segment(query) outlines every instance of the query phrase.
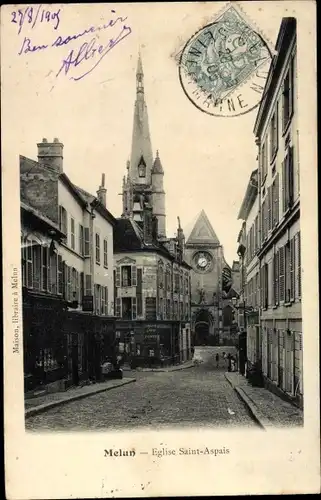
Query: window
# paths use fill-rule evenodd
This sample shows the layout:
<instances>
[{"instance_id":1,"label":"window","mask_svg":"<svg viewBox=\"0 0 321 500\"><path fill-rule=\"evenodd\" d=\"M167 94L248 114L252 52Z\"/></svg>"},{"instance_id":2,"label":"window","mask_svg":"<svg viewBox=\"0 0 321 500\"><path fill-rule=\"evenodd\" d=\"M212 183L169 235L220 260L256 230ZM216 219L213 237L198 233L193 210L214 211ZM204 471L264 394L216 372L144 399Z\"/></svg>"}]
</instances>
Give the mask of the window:
<instances>
[{"instance_id":1,"label":"window","mask_svg":"<svg viewBox=\"0 0 321 500\"><path fill-rule=\"evenodd\" d=\"M121 286L124 287L131 286L131 266L122 266L121 271Z\"/></svg>"},{"instance_id":2,"label":"window","mask_svg":"<svg viewBox=\"0 0 321 500\"><path fill-rule=\"evenodd\" d=\"M275 306L277 306L279 302L279 250L277 250L274 256L273 261L273 302Z\"/></svg>"},{"instance_id":3,"label":"window","mask_svg":"<svg viewBox=\"0 0 321 500\"><path fill-rule=\"evenodd\" d=\"M268 214L268 218L267 216L268 222L267 221L268 226L268 230L269 232L272 228L272 213L273 203L272 199L273 191L273 186L269 186L267 192L267 198Z\"/></svg>"},{"instance_id":4,"label":"window","mask_svg":"<svg viewBox=\"0 0 321 500\"><path fill-rule=\"evenodd\" d=\"M295 295L295 237L290 240L290 272L290 284L289 282L290 288L290 298L289 296L290 301L294 301Z\"/></svg>"},{"instance_id":5,"label":"window","mask_svg":"<svg viewBox=\"0 0 321 500\"><path fill-rule=\"evenodd\" d=\"M71 227L70 231L71 233L71 237L70 244L72 249L75 250L75 222L74 218L71 217L70 222L71 220Z\"/></svg>"},{"instance_id":6,"label":"window","mask_svg":"<svg viewBox=\"0 0 321 500\"><path fill-rule=\"evenodd\" d=\"M91 275L85 275L85 295L87 296L91 296L92 294L92 284Z\"/></svg>"},{"instance_id":7,"label":"window","mask_svg":"<svg viewBox=\"0 0 321 500\"><path fill-rule=\"evenodd\" d=\"M104 238L103 245L103 257L104 267L107 268L108 268L108 241L105 239Z\"/></svg>"},{"instance_id":8,"label":"window","mask_svg":"<svg viewBox=\"0 0 321 500\"><path fill-rule=\"evenodd\" d=\"M68 232L68 228L67 213L64 207L60 205L59 208L59 228L66 236L67 239Z\"/></svg>"},{"instance_id":9,"label":"window","mask_svg":"<svg viewBox=\"0 0 321 500\"><path fill-rule=\"evenodd\" d=\"M84 256L86 257L90 256L90 242L89 229L90 228L86 227L84 229Z\"/></svg>"},{"instance_id":10,"label":"window","mask_svg":"<svg viewBox=\"0 0 321 500\"><path fill-rule=\"evenodd\" d=\"M282 164L282 200L283 212L285 212L292 206L293 202L294 187L293 182L294 181L293 176L293 147L290 147L287 152L286 156Z\"/></svg>"},{"instance_id":11,"label":"window","mask_svg":"<svg viewBox=\"0 0 321 500\"><path fill-rule=\"evenodd\" d=\"M57 283L58 283L57 279L58 275L57 262L57 256L54 252L51 256L50 254L49 257L50 261L49 266L50 277L49 282L49 291L53 294L57 294Z\"/></svg>"},{"instance_id":12,"label":"window","mask_svg":"<svg viewBox=\"0 0 321 500\"><path fill-rule=\"evenodd\" d=\"M141 161L138 167L138 171L139 175L140 178L144 178L146 175L146 166L144 162L142 161Z\"/></svg>"},{"instance_id":13,"label":"window","mask_svg":"<svg viewBox=\"0 0 321 500\"><path fill-rule=\"evenodd\" d=\"M95 296L95 311L98 316L101 312L101 288L99 284L97 284L96 283L94 292Z\"/></svg>"},{"instance_id":14,"label":"window","mask_svg":"<svg viewBox=\"0 0 321 500\"><path fill-rule=\"evenodd\" d=\"M283 132L285 132L290 121L294 110L294 78L293 63L293 59L292 59L285 77L283 85Z\"/></svg>"},{"instance_id":15,"label":"window","mask_svg":"<svg viewBox=\"0 0 321 500\"><path fill-rule=\"evenodd\" d=\"M96 264L100 265L100 235L97 233L96 232L95 239L95 243L96 243L95 247L96 259Z\"/></svg>"},{"instance_id":16,"label":"window","mask_svg":"<svg viewBox=\"0 0 321 500\"><path fill-rule=\"evenodd\" d=\"M288 242L284 247L284 252L285 280L285 295L284 299L286 303L290 301L290 267L291 263L290 246L290 242Z\"/></svg>"},{"instance_id":17,"label":"window","mask_svg":"<svg viewBox=\"0 0 321 500\"><path fill-rule=\"evenodd\" d=\"M80 223L79 225L79 251L80 255L84 256L84 228Z\"/></svg>"},{"instance_id":18,"label":"window","mask_svg":"<svg viewBox=\"0 0 321 500\"><path fill-rule=\"evenodd\" d=\"M278 103L277 103L275 112L274 113L271 120L270 131L270 152L271 158L270 156L270 160L272 163L275 157L275 156L278 149Z\"/></svg>"}]
</instances>

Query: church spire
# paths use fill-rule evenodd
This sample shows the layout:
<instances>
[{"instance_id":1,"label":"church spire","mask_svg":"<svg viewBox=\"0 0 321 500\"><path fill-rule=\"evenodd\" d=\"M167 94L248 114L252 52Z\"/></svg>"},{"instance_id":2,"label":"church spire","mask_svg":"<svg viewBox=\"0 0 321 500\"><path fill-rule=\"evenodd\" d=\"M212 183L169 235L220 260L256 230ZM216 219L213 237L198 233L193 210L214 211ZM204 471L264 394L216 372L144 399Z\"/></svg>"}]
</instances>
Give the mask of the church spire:
<instances>
[{"instance_id":1,"label":"church spire","mask_svg":"<svg viewBox=\"0 0 321 500\"><path fill-rule=\"evenodd\" d=\"M151 184L151 172L153 165L153 158L151 141L149 127L147 107L146 105L144 93L144 80L143 67L141 54L139 51L136 74L136 98L134 112L134 117L131 154L130 160L129 177L132 183L145 184ZM142 175L143 170L141 168L142 163L146 166L144 175Z\"/></svg>"}]
</instances>

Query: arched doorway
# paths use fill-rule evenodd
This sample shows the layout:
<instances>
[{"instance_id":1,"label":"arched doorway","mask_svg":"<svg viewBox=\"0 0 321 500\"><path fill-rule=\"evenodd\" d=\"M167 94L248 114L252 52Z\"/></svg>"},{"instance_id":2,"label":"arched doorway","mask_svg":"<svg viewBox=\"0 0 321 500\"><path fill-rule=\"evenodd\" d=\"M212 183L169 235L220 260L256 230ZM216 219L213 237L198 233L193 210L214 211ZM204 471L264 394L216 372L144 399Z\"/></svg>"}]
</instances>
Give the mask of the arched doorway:
<instances>
[{"instance_id":1,"label":"arched doorway","mask_svg":"<svg viewBox=\"0 0 321 500\"><path fill-rule=\"evenodd\" d=\"M195 345L209 345L210 341L209 337L210 335L210 328L212 321L212 316L208 311L203 309L198 312L195 319Z\"/></svg>"}]
</instances>

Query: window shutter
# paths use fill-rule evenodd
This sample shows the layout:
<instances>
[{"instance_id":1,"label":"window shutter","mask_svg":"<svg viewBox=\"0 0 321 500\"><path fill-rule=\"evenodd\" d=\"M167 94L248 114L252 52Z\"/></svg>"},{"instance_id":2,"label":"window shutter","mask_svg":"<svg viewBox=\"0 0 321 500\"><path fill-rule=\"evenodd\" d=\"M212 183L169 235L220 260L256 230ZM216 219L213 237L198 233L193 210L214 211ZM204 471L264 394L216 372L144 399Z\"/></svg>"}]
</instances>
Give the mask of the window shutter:
<instances>
[{"instance_id":1,"label":"window shutter","mask_svg":"<svg viewBox=\"0 0 321 500\"><path fill-rule=\"evenodd\" d=\"M275 252L272 258L272 274L272 304L275 305L276 303L276 257Z\"/></svg>"},{"instance_id":2,"label":"window shutter","mask_svg":"<svg viewBox=\"0 0 321 500\"><path fill-rule=\"evenodd\" d=\"M292 206L294 199L294 186L293 157L293 147L290 147L288 153L288 206Z\"/></svg>"},{"instance_id":3,"label":"window shutter","mask_svg":"<svg viewBox=\"0 0 321 500\"><path fill-rule=\"evenodd\" d=\"M105 287L102 287L101 292L101 302L100 307L101 315L105 315Z\"/></svg>"},{"instance_id":4,"label":"window shutter","mask_svg":"<svg viewBox=\"0 0 321 500\"><path fill-rule=\"evenodd\" d=\"M79 278L80 285L79 286L79 300L80 304L82 304L84 292L84 274L85 273L81 272Z\"/></svg>"},{"instance_id":5,"label":"window shutter","mask_svg":"<svg viewBox=\"0 0 321 500\"><path fill-rule=\"evenodd\" d=\"M64 261L63 263L63 297L65 300L69 300L67 298L67 286L68 280L67 269L67 265Z\"/></svg>"},{"instance_id":6,"label":"window shutter","mask_svg":"<svg viewBox=\"0 0 321 500\"><path fill-rule=\"evenodd\" d=\"M137 268L134 264L131 268L131 286L137 286Z\"/></svg>"},{"instance_id":7,"label":"window shutter","mask_svg":"<svg viewBox=\"0 0 321 500\"><path fill-rule=\"evenodd\" d=\"M116 315L117 317L121 317L121 298L118 298L117 296L116 301Z\"/></svg>"},{"instance_id":8,"label":"window shutter","mask_svg":"<svg viewBox=\"0 0 321 500\"><path fill-rule=\"evenodd\" d=\"M279 220L279 174L276 175L273 185L274 187L274 191L273 210L273 226L275 226L278 224Z\"/></svg>"},{"instance_id":9,"label":"window shutter","mask_svg":"<svg viewBox=\"0 0 321 500\"><path fill-rule=\"evenodd\" d=\"M272 228L272 191L272 187L271 185L268 189L267 195L268 203L268 230L269 232Z\"/></svg>"},{"instance_id":10,"label":"window shutter","mask_svg":"<svg viewBox=\"0 0 321 500\"><path fill-rule=\"evenodd\" d=\"M116 287L120 287L121 285L121 268L119 265L116 269Z\"/></svg>"},{"instance_id":11,"label":"window shutter","mask_svg":"<svg viewBox=\"0 0 321 500\"><path fill-rule=\"evenodd\" d=\"M90 254L90 240L89 229L90 228L86 227L84 229L84 256L88 257Z\"/></svg>"},{"instance_id":12,"label":"window shutter","mask_svg":"<svg viewBox=\"0 0 321 500\"><path fill-rule=\"evenodd\" d=\"M105 314L108 315L108 298L109 300L108 293L108 288L106 285L105 290Z\"/></svg>"},{"instance_id":13,"label":"window shutter","mask_svg":"<svg viewBox=\"0 0 321 500\"><path fill-rule=\"evenodd\" d=\"M279 268L280 252L278 249L275 255L275 305L278 305L279 303Z\"/></svg>"},{"instance_id":14,"label":"window shutter","mask_svg":"<svg viewBox=\"0 0 321 500\"><path fill-rule=\"evenodd\" d=\"M282 207L283 213L287 210L286 201L286 161L285 159L282 163Z\"/></svg>"},{"instance_id":15,"label":"window shutter","mask_svg":"<svg viewBox=\"0 0 321 500\"><path fill-rule=\"evenodd\" d=\"M295 294L295 240L293 237L290 241L290 300L294 300Z\"/></svg>"},{"instance_id":16,"label":"window shutter","mask_svg":"<svg viewBox=\"0 0 321 500\"><path fill-rule=\"evenodd\" d=\"M79 252L83 257L84 251L84 229L82 225L80 223L79 226Z\"/></svg>"},{"instance_id":17,"label":"window shutter","mask_svg":"<svg viewBox=\"0 0 321 500\"><path fill-rule=\"evenodd\" d=\"M137 315L137 302L136 297L133 297L132 300L132 318L133 320L136 319Z\"/></svg>"},{"instance_id":18,"label":"window shutter","mask_svg":"<svg viewBox=\"0 0 321 500\"><path fill-rule=\"evenodd\" d=\"M279 253L279 300L284 302L285 298L285 252L285 248L284 246L280 248Z\"/></svg>"},{"instance_id":19,"label":"window shutter","mask_svg":"<svg viewBox=\"0 0 321 500\"><path fill-rule=\"evenodd\" d=\"M60 255L58 255L57 274L57 278L58 282L57 287L57 291L59 295L63 295L64 285L64 274L63 276L64 270L64 264L62 260L62 256Z\"/></svg>"},{"instance_id":20,"label":"window shutter","mask_svg":"<svg viewBox=\"0 0 321 500\"><path fill-rule=\"evenodd\" d=\"M301 295L301 245L300 232L298 232L297 235L297 282L298 296L300 299Z\"/></svg>"}]
</instances>

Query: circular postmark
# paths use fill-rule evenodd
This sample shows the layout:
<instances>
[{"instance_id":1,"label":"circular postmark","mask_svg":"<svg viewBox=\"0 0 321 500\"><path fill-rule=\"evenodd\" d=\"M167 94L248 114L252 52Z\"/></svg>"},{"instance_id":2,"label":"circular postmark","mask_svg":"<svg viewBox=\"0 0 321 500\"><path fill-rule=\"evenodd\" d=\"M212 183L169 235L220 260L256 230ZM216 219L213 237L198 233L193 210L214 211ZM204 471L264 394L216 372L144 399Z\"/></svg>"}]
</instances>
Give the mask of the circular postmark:
<instances>
[{"instance_id":1,"label":"circular postmark","mask_svg":"<svg viewBox=\"0 0 321 500\"><path fill-rule=\"evenodd\" d=\"M200 110L214 116L229 117L240 116L253 110L259 105L264 95L264 91L270 65L272 61L272 55L271 51L261 35L251 27L234 7L229 7L219 18L202 28L190 38L182 50L179 65L179 76L182 88L190 101Z\"/></svg>"}]
</instances>

